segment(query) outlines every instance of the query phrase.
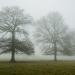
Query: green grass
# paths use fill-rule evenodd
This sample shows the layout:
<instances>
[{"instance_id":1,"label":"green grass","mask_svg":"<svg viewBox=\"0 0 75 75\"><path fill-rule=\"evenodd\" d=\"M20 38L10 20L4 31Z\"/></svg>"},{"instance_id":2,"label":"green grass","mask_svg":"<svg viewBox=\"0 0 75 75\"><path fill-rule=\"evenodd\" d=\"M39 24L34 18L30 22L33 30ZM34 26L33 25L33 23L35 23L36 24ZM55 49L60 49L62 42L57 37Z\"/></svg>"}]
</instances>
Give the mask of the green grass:
<instances>
[{"instance_id":1,"label":"green grass","mask_svg":"<svg viewBox=\"0 0 75 75\"><path fill-rule=\"evenodd\" d=\"M68 61L70 62L65 62L67 61L63 62L63 61L58 62L54 62L50 61L52 62L48 61L36 62L38 61L34 62L28 62L20 63L22 62L18 63L2 63L1 61L0 66L0 75L75 75L75 62L74 61L72 62Z\"/></svg>"}]
</instances>

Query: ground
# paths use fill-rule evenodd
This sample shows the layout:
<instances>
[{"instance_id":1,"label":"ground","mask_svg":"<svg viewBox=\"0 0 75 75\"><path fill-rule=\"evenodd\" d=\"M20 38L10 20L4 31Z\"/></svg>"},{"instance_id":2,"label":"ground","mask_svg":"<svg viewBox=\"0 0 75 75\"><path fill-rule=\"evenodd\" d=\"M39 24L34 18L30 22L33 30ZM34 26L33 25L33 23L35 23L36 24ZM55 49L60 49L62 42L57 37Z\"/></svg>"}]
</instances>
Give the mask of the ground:
<instances>
[{"instance_id":1,"label":"ground","mask_svg":"<svg viewBox=\"0 0 75 75\"><path fill-rule=\"evenodd\" d=\"M50 61L38 61L40 62L36 61L30 61L26 62L22 62L14 63L2 62L4 63L0 62L0 75L75 75L75 61L60 61L56 62Z\"/></svg>"}]
</instances>

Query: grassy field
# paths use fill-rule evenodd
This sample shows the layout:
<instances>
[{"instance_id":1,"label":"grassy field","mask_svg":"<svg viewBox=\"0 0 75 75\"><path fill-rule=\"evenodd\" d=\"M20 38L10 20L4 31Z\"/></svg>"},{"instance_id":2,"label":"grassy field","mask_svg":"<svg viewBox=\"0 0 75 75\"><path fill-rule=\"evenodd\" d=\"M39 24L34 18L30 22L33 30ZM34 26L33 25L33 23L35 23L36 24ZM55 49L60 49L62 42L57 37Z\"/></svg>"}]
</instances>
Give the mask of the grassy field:
<instances>
[{"instance_id":1,"label":"grassy field","mask_svg":"<svg viewBox=\"0 0 75 75\"><path fill-rule=\"evenodd\" d=\"M17 63L0 63L0 75L75 75L75 62L74 61L72 62L69 61L69 62L64 61L66 62L59 61L61 62L52 62L46 61L42 61L40 62L31 62Z\"/></svg>"}]
</instances>

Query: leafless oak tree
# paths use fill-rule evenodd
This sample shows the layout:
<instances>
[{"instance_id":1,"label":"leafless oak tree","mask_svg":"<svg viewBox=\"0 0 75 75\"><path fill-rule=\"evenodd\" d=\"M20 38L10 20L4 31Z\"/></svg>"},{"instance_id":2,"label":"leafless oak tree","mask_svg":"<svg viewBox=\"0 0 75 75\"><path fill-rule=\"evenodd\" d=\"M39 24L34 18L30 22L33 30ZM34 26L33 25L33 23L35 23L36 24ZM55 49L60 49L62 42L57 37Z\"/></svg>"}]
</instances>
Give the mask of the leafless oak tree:
<instances>
[{"instance_id":1,"label":"leafless oak tree","mask_svg":"<svg viewBox=\"0 0 75 75\"><path fill-rule=\"evenodd\" d=\"M36 39L36 43L39 43L40 47L42 50L44 54L49 55L51 54L54 55L54 61L57 61L57 54L61 54L60 53L64 54L65 48L64 49L62 45L66 42L63 40L65 38L68 32L68 28L67 25L65 25L64 21L61 14L58 12L51 12L53 13L49 13L47 17L43 17L42 19L37 22L36 27L36 31L35 35ZM59 43L63 42L62 43L62 44Z\"/></svg>"},{"instance_id":2,"label":"leafless oak tree","mask_svg":"<svg viewBox=\"0 0 75 75\"><path fill-rule=\"evenodd\" d=\"M0 11L0 32L6 33L7 35L7 33L11 34L11 44L8 44L12 46L10 46L11 48L11 54L12 52L11 62L14 62L15 60L14 55L15 57L15 43L16 39L15 41L16 37L15 39L16 34L21 33L25 34L26 36L27 34L27 33L24 28L23 30L22 27L32 23L32 17L27 14L24 13L24 10L20 9L20 8L16 6L14 7L5 7L1 10L3 11ZM22 51L22 49L19 50ZM6 40L7 40L7 39L6 38ZM8 39L8 41L9 41L9 40ZM16 43L17 43L17 42L16 41ZM23 45L23 42L22 43ZM20 44L21 44L21 43L20 42Z\"/></svg>"}]
</instances>

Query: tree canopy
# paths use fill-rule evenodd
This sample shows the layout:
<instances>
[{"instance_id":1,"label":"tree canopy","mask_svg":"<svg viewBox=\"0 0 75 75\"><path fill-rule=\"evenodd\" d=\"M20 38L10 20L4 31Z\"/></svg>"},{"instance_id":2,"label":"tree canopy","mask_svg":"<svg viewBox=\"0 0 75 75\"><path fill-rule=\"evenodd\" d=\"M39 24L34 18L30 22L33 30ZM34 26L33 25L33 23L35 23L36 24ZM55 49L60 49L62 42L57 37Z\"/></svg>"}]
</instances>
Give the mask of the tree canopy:
<instances>
[{"instance_id":1,"label":"tree canopy","mask_svg":"<svg viewBox=\"0 0 75 75\"><path fill-rule=\"evenodd\" d=\"M44 54L49 55L54 55L54 59L56 62L57 59L56 58L57 54L61 54L59 53L64 54L65 52L65 55L71 55L71 51L68 49L70 48L66 49L64 49L68 47L67 46L68 45L70 44L66 42L68 41L69 42L71 42L67 39L65 42L64 39L68 37L66 36L68 33L69 32L68 29L67 25L65 24L61 14L58 12L52 12L48 14L47 17L43 17L41 20L37 21L37 22L36 26L37 24L36 28L37 26L35 35L36 39L36 43L37 41L40 45L40 49L41 48ZM68 44L66 45L64 44ZM67 52L65 51L67 50Z\"/></svg>"},{"instance_id":2,"label":"tree canopy","mask_svg":"<svg viewBox=\"0 0 75 75\"><path fill-rule=\"evenodd\" d=\"M28 34L26 30L25 31L25 26L31 24L32 22L32 17L28 14L25 13L24 10L23 10L16 6L17 7L4 7L0 12L0 32L7 34L10 34L10 36L7 36L10 38L4 38L4 36L2 40L1 38L1 47L3 51L0 53L5 53L11 51L12 54L11 61L12 62L16 61L15 60L15 56L14 58L15 54L15 51L17 54L17 51L20 51L25 53L29 55L29 54L33 53L33 47L30 46L32 46L30 40L25 41L21 41L17 39L19 38L16 38L17 34L24 34L24 36L28 36ZM5 47L2 47L3 46Z\"/></svg>"}]
</instances>

